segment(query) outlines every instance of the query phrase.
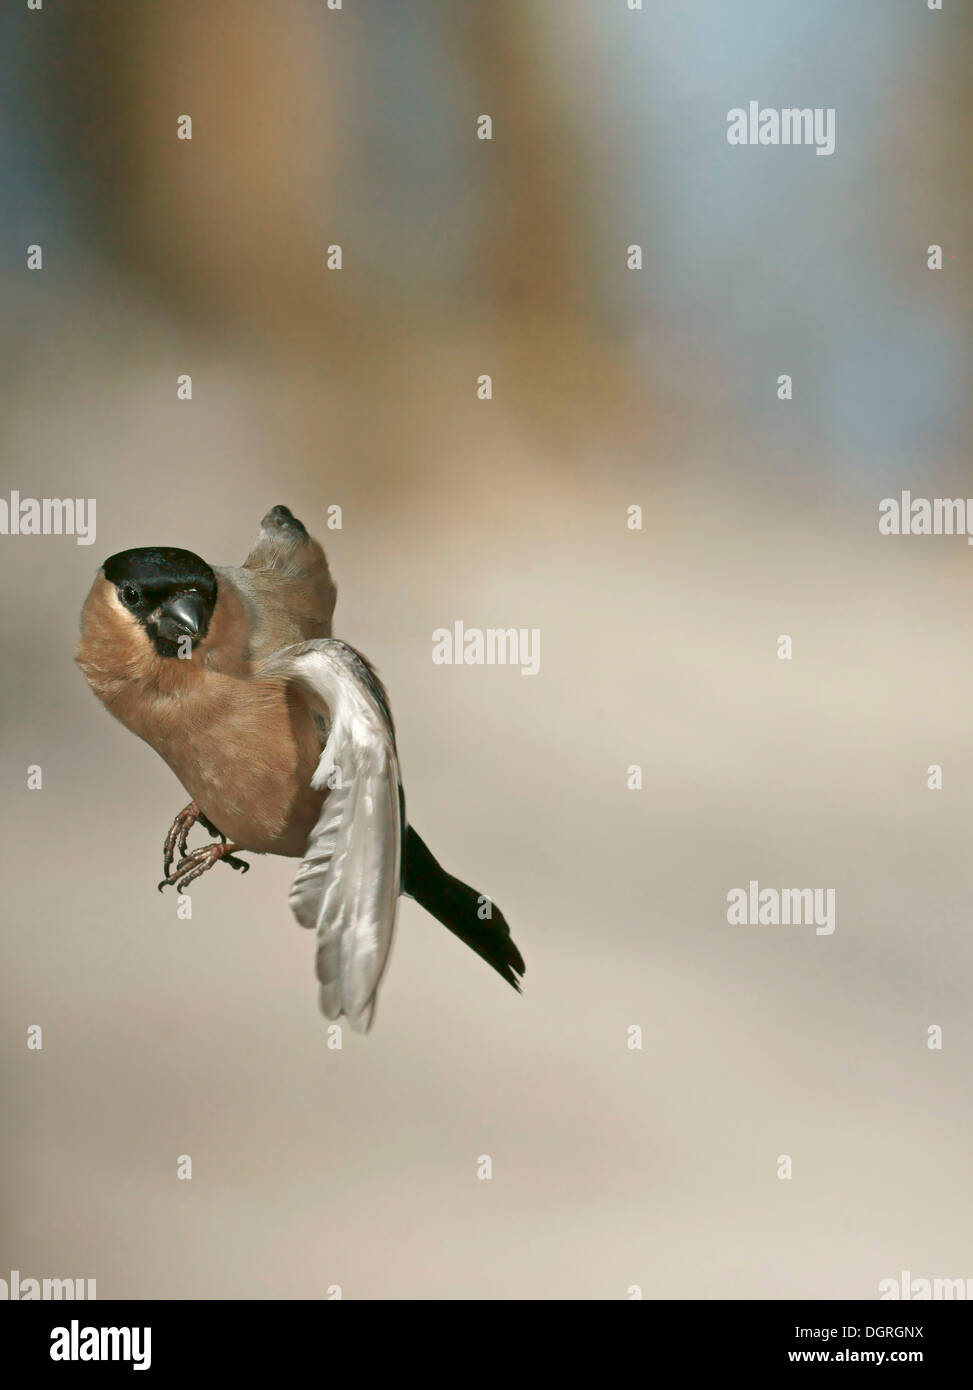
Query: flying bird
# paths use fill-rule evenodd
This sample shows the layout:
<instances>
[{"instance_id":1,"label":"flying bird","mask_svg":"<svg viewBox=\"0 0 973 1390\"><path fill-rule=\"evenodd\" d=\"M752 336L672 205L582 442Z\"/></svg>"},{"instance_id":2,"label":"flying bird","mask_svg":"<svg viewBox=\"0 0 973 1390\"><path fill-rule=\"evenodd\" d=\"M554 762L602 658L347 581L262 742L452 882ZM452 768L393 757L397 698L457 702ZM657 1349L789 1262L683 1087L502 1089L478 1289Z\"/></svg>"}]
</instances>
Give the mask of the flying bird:
<instances>
[{"instance_id":1,"label":"flying bird","mask_svg":"<svg viewBox=\"0 0 973 1390\"><path fill-rule=\"evenodd\" d=\"M263 519L258 537L242 568L212 567L191 551L167 547L134 548L113 555L101 566L83 607L76 660L88 683L111 714L160 753L192 799L175 818L164 843L162 888L183 889L218 862L246 872L240 852L281 855L303 860L289 894L297 922L316 933L316 966L321 1011L329 1018L344 1016L355 1031L367 1032L390 949L399 893L411 896L519 990L525 966L502 913L490 900L444 871L407 820L388 694L367 658L330 634L336 591L323 550L286 506L275 506ZM187 837L198 822L215 839L190 851Z\"/></svg>"}]
</instances>

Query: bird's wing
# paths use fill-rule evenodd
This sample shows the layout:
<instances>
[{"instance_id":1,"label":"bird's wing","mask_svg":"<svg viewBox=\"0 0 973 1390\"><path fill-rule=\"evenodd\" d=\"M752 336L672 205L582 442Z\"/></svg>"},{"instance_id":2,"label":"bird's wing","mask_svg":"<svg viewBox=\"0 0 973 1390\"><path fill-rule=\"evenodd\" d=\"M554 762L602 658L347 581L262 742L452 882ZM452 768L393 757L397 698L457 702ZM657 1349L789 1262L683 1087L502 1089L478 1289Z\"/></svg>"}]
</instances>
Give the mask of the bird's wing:
<instances>
[{"instance_id":1,"label":"bird's wing","mask_svg":"<svg viewBox=\"0 0 973 1390\"><path fill-rule=\"evenodd\" d=\"M317 932L316 964L322 1012L331 1019L345 1014L352 1029L365 1033L371 1024L377 990L390 949L400 885L403 830L399 774L393 725L384 688L362 655L340 641L329 639L296 644L279 652L264 670L285 676L303 690L311 706L326 713L330 730L311 785L328 792L289 897L298 923Z\"/></svg>"},{"instance_id":2,"label":"bird's wing","mask_svg":"<svg viewBox=\"0 0 973 1390\"><path fill-rule=\"evenodd\" d=\"M336 591L323 549L285 505L274 506L263 518L257 539L241 568L230 572L235 586L252 599L253 616L257 619L255 659L263 659L290 642L330 638ZM278 639L275 646L266 645L276 629Z\"/></svg>"}]
</instances>

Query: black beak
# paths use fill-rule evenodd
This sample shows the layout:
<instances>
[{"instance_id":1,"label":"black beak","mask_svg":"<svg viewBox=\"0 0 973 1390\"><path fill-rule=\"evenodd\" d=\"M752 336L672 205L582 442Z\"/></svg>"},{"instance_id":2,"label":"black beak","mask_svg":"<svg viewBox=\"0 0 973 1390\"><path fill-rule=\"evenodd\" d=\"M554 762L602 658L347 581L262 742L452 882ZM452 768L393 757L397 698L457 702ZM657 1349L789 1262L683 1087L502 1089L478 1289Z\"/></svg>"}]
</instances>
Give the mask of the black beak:
<instances>
[{"instance_id":1,"label":"black beak","mask_svg":"<svg viewBox=\"0 0 973 1390\"><path fill-rule=\"evenodd\" d=\"M171 641L177 641L186 635L195 640L201 631L205 616L205 608L203 598L197 593L185 593L168 600L160 606L156 623L160 635Z\"/></svg>"}]
</instances>

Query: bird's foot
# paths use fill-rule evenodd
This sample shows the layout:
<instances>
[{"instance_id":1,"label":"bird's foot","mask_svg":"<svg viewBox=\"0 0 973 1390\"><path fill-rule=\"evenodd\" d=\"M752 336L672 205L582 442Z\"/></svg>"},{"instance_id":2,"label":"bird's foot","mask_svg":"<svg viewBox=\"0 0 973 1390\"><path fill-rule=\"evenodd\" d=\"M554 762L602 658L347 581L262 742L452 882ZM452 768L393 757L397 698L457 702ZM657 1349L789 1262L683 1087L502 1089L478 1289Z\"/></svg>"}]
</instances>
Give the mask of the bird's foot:
<instances>
[{"instance_id":1,"label":"bird's foot","mask_svg":"<svg viewBox=\"0 0 973 1390\"><path fill-rule=\"evenodd\" d=\"M182 893L189 884L220 861L226 862L233 869L245 872L251 867L247 862L234 856L234 852L239 846L226 842L224 838L221 843L213 843L201 847L185 855L171 872L167 870L166 877L159 883L158 888L161 893L166 886L172 886Z\"/></svg>"},{"instance_id":2,"label":"bird's foot","mask_svg":"<svg viewBox=\"0 0 973 1390\"><path fill-rule=\"evenodd\" d=\"M201 812L194 800L176 816L166 838L164 848L164 874L168 880L175 858L177 846L180 857L184 860L188 855L188 835L201 816Z\"/></svg>"}]
</instances>

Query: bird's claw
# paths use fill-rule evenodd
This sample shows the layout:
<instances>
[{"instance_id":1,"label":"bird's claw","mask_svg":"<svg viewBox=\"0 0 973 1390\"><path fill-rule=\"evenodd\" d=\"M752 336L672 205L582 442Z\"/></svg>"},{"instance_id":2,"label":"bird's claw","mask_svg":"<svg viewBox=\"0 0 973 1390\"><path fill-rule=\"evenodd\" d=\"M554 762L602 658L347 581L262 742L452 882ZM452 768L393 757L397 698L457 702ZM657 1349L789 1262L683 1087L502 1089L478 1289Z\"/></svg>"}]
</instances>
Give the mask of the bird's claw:
<instances>
[{"instance_id":1,"label":"bird's claw","mask_svg":"<svg viewBox=\"0 0 973 1390\"><path fill-rule=\"evenodd\" d=\"M201 847L186 855L166 876L158 885L158 891L162 892L166 886L174 886L178 892L183 892L189 884L220 861L225 861L233 868L246 872L250 866L247 862L236 857L232 852L238 847L225 841L221 843L213 843Z\"/></svg>"},{"instance_id":2,"label":"bird's claw","mask_svg":"<svg viewBox=\"0 0 973 1390\"><path fill-rule=\"evenodd\" d=\"M164 851L164 881L159 886L160 890L169 879L177 848L180 856L185 860L188 856L188 835L200 817L200 808L192 802L175 817L165 840Z\"/></svg>"}]
</instances>

